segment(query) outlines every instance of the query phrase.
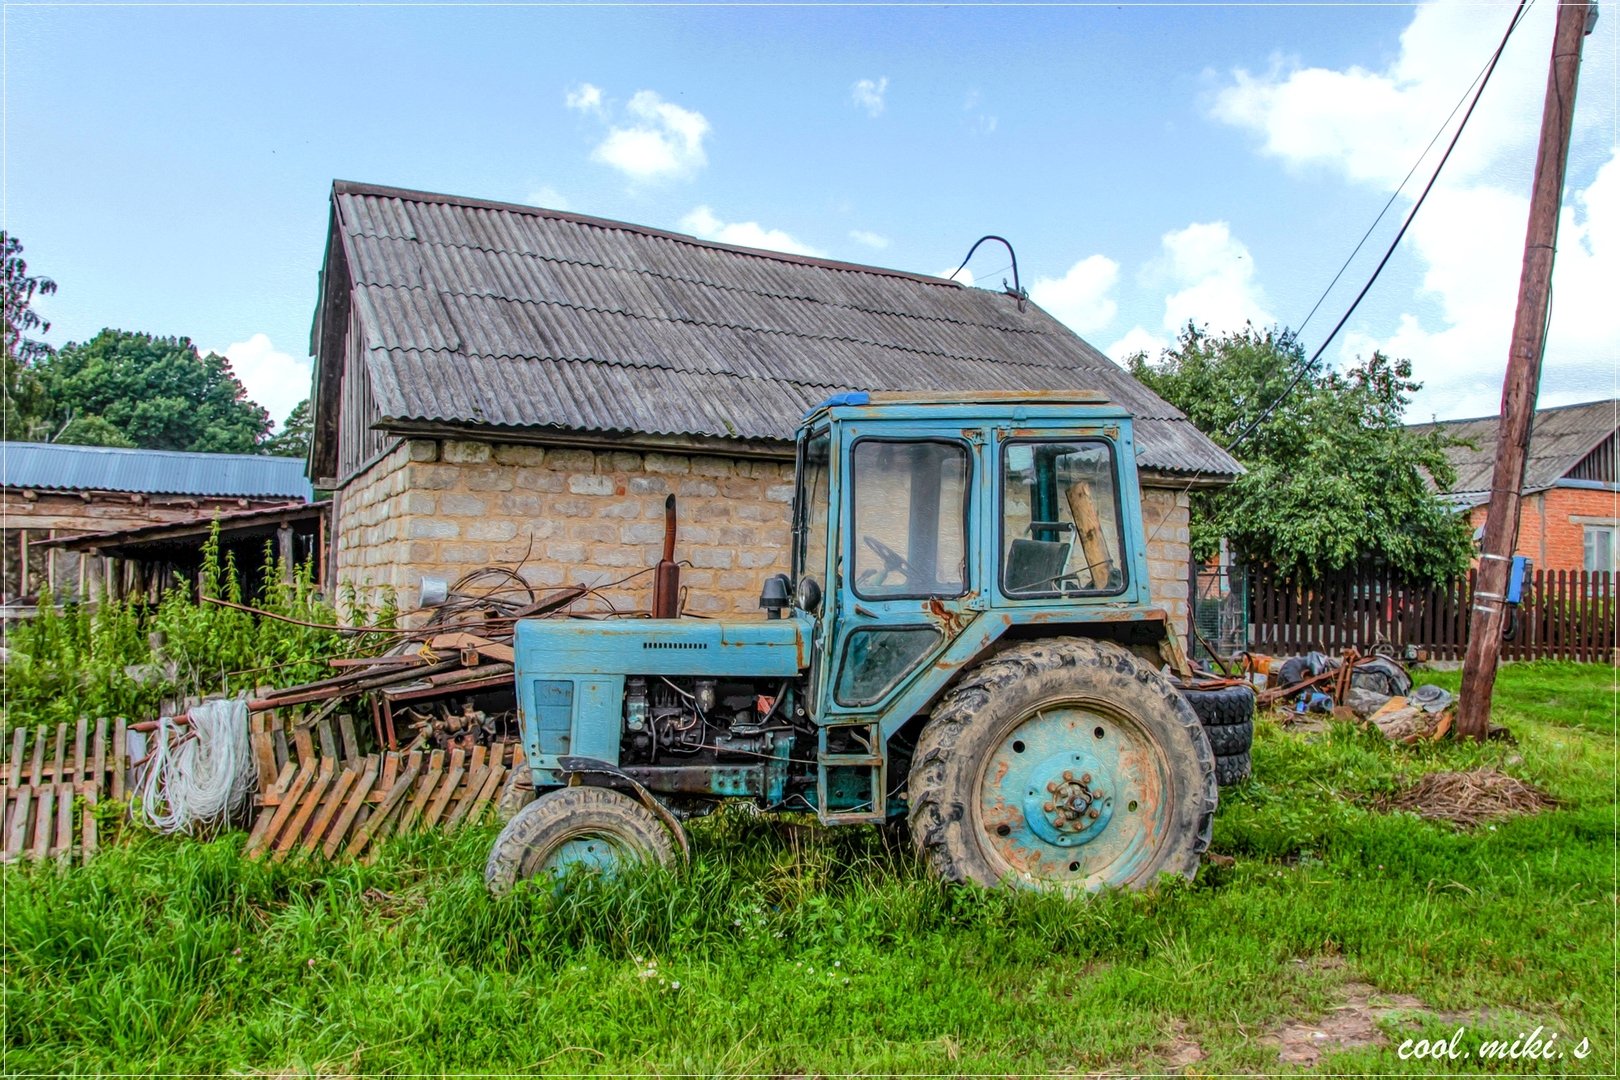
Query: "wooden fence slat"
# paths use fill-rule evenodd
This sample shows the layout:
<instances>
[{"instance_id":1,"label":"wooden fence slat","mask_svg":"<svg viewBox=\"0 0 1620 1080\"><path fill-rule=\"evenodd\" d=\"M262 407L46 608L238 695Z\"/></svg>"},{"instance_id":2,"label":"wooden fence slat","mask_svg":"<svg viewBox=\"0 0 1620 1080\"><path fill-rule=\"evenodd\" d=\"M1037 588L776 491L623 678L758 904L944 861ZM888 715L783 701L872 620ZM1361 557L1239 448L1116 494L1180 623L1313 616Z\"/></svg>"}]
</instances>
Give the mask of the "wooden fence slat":
<instances>
[{"instance_id":1,"label":"wooden fence slat","mask_svg":"<svg viewBox=\"0 0 1620 1080\"><path fill-rule=\"evenodd\" d=\"M329 858L336 854L381 772L381 763L378 755L368 755L364 760L364 768L352 792L333 826L322 848L324 855Z\"/></svg>"},{"instance_id":2,"label":"wooden fence slat","mask_svg":"<svg viewBox=\"0 0 1620 1080\"><path fill-rule=\"evenodd\" d=\"M54 786L46 785L37 789L37 809L35 815L35 826L32 850L32 857L37 861L43 861L48 857L54 831L55 791Z\"/></svg>"},{"instance_id":3,"label":"wooden fence slat","mask_svg":"<svg viewBox=\"0 0 1620 1080\"><path fill-rule=\"evenodd\" d=\"M374 838L379 838L386 833L387 820L392 812L402 801L413 785L420 771L422 763L420 752L412 751L405 768L388 792L374 814L362 825L344 853L351 857L359 855Z\"/></svg>"},{"instance_id":4,"label":"wooden fence slat","mask_svg":"<svg viewBox=\"0 0 1620 1080\"><path fill-rule=\"evenodd\" d=\"M52 846L52 856L59 861L67 862L71 860L73 849L73 816L75 792L75 785L71 782L64 782L57 785L58 812L55 839Z\"/></svg>"},{"instance_id":5,"label":"wooden fence slat","mask_svg":"<svg viewBox=\"0 0 1620 1080\"><path fill-rule=\"evenodd\" d=\"M4 850L7 857L12 858L20 857L24 853L30 833L28 828L31 814L34 789L29 786L20 786L16 793L16 803L11 819L11 823L5 838Z\"/></svg>"},{"instance_id":6,"label":"wooden fence slat","mask_svg":"<svg viewBox=\"0 0 1620 1080\"><path fill-rule=\"evenodd\" d=\"M258 787L261 798L273 786L279 775L276 764L273 744L270 733L270 723L275 711L271 710L263 714L250 714L249 720L250 732L250 743L258 775Z\"/></svg>"},{"instance_id":7,"label":"wooden fence slat","mask_svg":"<svg viewBox=\"0 0 1620 1080\"><path fill-rule=\"evenodd\" d=\"M49 738L47 726L42 725L37 727L31 765L29 784L37 789L43 784L46 747Z\"/></svg>"},{"instance_id":8,"label":"wooden fence slat","mask_svg":"<svg viewBox=\"0 0 1620 1080\"><path fill-rule=\"evenodd\" d=\"M316 776L310 785L297 801L299 805L287 824L273 843L272 860L283 861L287 854L302 838L304 829L318 808L333 778L336 759L327 757L321 759Z\"/></svg>"},{"instance_id":9,"label":"wooden fence slat","mask_svg":"<svg viewBox=\"0 0 1620 1080\"><path fill-rule=\"evenodd\" d=\"M311 735L308 729L301 725L295 723L292 736L300 766L313 763L315 759L315 754Z\"/></svg>"},{"instance_id":10,"label":"wooden fence slat","mask_svg":"<svg viewBox=\"0 0 1620 1080\"><path fill-rule=\"evenodd\" d=\"M58 724L54 746L54 753L49 771L53 781L60 782L65 778L68 748L68 725L65 721Z\"/></svg>"},{"instance_id":11,"label":"wooden fence slat","mask_svg":"<svg viewBox=\"0 0 1620 1080\"><path fill-rule=\"evenodd\" d=\"M451 752L449 772L437 795L429 806L422 823L424 828L433 828L440 819L448 805L451 797L465 774L465 752L459 747Z\"/></svg>"},{"instance_id":12,"label":"wooden fence slat","mask_svg":"<svg viewBox=\"0 0 1620 1080\"><path fill-rule=\"evenodd\" d=\"M477 825L490 800L498 790L507 770L498 760L493 763L488 775L475 800L467 820L468 825Z\"/></svg>"},{"instance_id":13,"label":"wooden fence slat","mask_svg":"<svg viewBox=\"0 0 1620 1080\"><path fill-rule=\"evenodd\" d=\"M22 777L25 755L27 733L25 728L19 726L13 734L12 751L8 775L9 784L13 787L19 786L22 782Z\"/></svg>"},{"instance_id":14,"label":"wooden fence slat","mask_svg":"<svg viewBox=\"0 0 1620 1080\"><path fill-rule=\"evenodd\" d=\"M82 716L78 720L75 728L73 773L71 779L77 785L87 779L88 719Z\"/></svg>"},{"instance_id":15,"label":"wooden fence slat","mask_svg":"<svg viewBox=\"0 0 1620 1080\"><path fill-rule=\"evenodd\" d=\"M291 758L284 721L278 712L273 712L268 715L271 723L271 739L277 775L280 770Z\"/></svg>"},{"instance_id":16,"label":"wooden fence slat","mask_svg":"<svg viewBox=\"0 0 1620 1080\"><path fill-rule=\"evenodd\" d=\"M346 764L353 768L357 768L361 759L353 716L346 712L339 716L338 724L342 745L342 756Z\"/></svg>"},{"instance_id":17,"label":"wooden fence slat","mask_svg":"<svg viewBox=\"0 0 1620 1080\"><path fill-rule=\"evenodd\" d=\"M244 853L251 855L264 851L272 846L287 822L296 811L300 799L315 775L315 763L309 762L300 767L285 795L275 809L264 832L260 835L257 847L251 846Z\"/></svg>"},{"instance_id":18,"label":"wooden fence slat","mask_svg":"<svg viewBox=\"0 0 1620 1080\"><path fill-rule=\"evenodd\" d=\"M412 831L432 796L436 793L437 786L444 772L445 756L443 750L433 750L430 756L428 770L415 795L402 814L396 833L401 835Z\"/></svg>"},{"instance_id":19,"label":"wooden fence slat","mask_svg":"<svg viewBox=\"0 0 1620 1080\"><path fill-rule=\"evenodd\" d=\"M447 831L455 829L469 813L488 772L488 766L486 762L486 747L477 744L473 749L466 777L462 786L462 791L456 795L454 808L445 820L444 827Z\"/></svg>"},{"instance_id":20,"label":"wooden fence slat","mask_svg":"<svg viewBox=\"0 0 1620 1080\"><path fill-rule=\"evenodd\" d=\"M107 757L107 718L104 716L97 719L92 740L92 753L91 786L98 789L107 782L105 776Z\"/></svg>"},{"instance_id":21,"label":"wooden fence slat","mask_svg":"<svg viewBox=\"0 0 1620 1080\"><path fill-rule=\"evenodd\" d=\"M345 767L339 771L331 788L322 802L321 808L304 836L302 847L307 851L312 852L321 846L322 838L343 805L345 797L359 775L358 770Z\"/></svg>"},{"instance_id":22,"label":"wooden fence slat","mask_svg":"<svg viewBox=\"0 0 1620 1080\"><path fill-rule=\"evenodd\" d=\"M97 823L95 814L99 799L100 779L93 779L86 787L84 795L81 832L82 836L81 851L81 862L87 865L97 852L99 840Z\"/></svg>"},{"instance_id":23,"label":"wooden fence slat","mask_svg":"<svg viewBox=\"0 0 1620 1080\"><path fill-rule=\"evenodd\" d=\"M110 780L112 797L116 802L124 799L126 782L127 730L125 717L115 718L112 749L113 761L113 770Z\"/></svg>"},{"instance_id":24,"label":"wooden fence slat","mask_svg":"<svg viewBox=\"0 0 1620 1080\"><path fill-rule=\"evenodd\" d=\"M335 761L339 756L338 747L330 717L323 717L317 725L317 734L322 755Z\"/></svg>"}]
</instances>

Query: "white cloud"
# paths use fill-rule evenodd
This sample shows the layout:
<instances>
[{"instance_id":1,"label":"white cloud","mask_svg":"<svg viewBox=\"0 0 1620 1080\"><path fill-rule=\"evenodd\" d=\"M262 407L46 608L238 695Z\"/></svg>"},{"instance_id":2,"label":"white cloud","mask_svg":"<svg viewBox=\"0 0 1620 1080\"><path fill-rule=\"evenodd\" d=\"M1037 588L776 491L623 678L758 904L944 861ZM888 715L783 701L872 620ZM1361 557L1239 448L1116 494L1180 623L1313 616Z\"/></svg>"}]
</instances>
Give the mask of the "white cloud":
<instances>
[{"instance_id":1,"label":"white cloud","mask_svg":"<svg viewBox=\"0 0 1620 1080\"><path fill-rule=\"evenodd\" d=\"M311 394L311 361L307 358L299 358L276 349L265 333L255 333L244 341L236 342L222 349L203 350L219 354L228 360L235 375L246 389L248 397L264 407L279 427L297 404Z\"/></svg>"},{"instance_id":2,"label":"white cloud","mask_svg":"<svg viewBox=\"0 0 1620 1080\"><path fill-rule=\"evenodd\" d=\"M1277 321L1267 308L1263 290L1258 283L1255 266L1246 245L1232 236L1227 222L1193 223L1185 228L1162 235L1163 256L1148 267L1147 277L1169 289L1164 302L1163 329L1175 334L1190 321L1209 328L1213 334L1239 329L1248 321L1263 327Z\"/></svg>"},{"instance_id":3,"label":"white cloud","mask_svg":"<svg viewBox=\"0 0 1620 1080\"><path fill-rule=\"evenodd\" d=\"M1118 306L1111 294L1118 280L1119 266L1113 259L1097 254L1077 262L1060 278L1037 278L1030 287L1030 298L1077 333L1083 335L1102 330L1113 321Z\"/></svg>"},{"instance_id":4,"label":"white cloud","mask_svg":"<svg viewBox=\"0 0 1620 1080\"><path fill-rule=\"evenodd\" d=\"M617 169L633 180L641 182L690 177L707 163L703 143L711 130L709 122L701 113L664 101L655 91L642 90L634 94L625 108L626 117L623 123L611 123L604 139L592 152L593 159ZM597 88L588 84L568 96L568 106L595 113L607 119L608 111Z\"/></svg>"},{"instance_id":5,"label":"white cloud","mask_svg":"<svg viewBox=\"0 0 1620 1080\"><path fill-rule=\"evenodd\" d=\"M951 280L966 287L975 287L976 279L971 269L964 267L960 269L950 268L939 271L935 276Z\"/></svg>"},{"instance_id":6,"label":"white cloud","mask_svg":"<svg viewBox=\"0 0 1620 1080\"><path fill-rule=\"evenodd\" d=\"M1415 375L1426 384L1409 412L1416 418L1490 414L1497 410L1510 339L1555 5L1532 9L1513 36L1469 126L1405 240L1422 267L1421 282L1390 329L1347 336L1339 355L1348 361L1377 349L1412 361ZM1262 76L1239 70L1213 100L1212 115L1260 136L1260 151L1294 169L1320 169L1383 192L1393 192L1498 43L1513 6L1439 0L1419 7L1400 39L1399 51L1382 70L1304 68L1279 60ZM1599 31L1587 38L1576 111L1570 176L1590 178L1583 190L1570 183L1563 212L1541 397L1545 405L1613 394L1620 336L1610 296L1620 275L1620 173L1613 134L1616 83L1615 34ZM1433 170L1452 132L1449 128L1419 166L1404 196L1410 201Z\"/></svg>"},{"instance_id":7,"label":"white cloud","mask_svg":"<svg viewBox=\"0 0 1620 1080\"><path fill-rule=\"evenodd\" d=\"M853 104L866 111L868 115L875 118L885 110L885 97L889 81L886 76L876 80L868 79L860 79L853 84L851 96Z\"/></svg>"},{"instance_id":8,"label":"white cloud","mask_svg":"<svg viewBox=\"0 0 1620 1080\"><path fill-rule=\"evenodd\" d=\"M531 205L554 210L565 211L569 210L571 206L570 200L551 186L543 186L529 194L526 201Z\"/></svg>"},{"instance_id":9,"label":"white cloud","mask_svg":"<svg viewBox=\"0 0 1620 1080\"><path fill-rule=\"evenodd\" d=\"M565 95L565 103L568 108L589 113L601 113L603 109L603 98L602 91L591 83L583 83L579 86Z\"/></svg>"},{"instance_id":10,"label":"white cloud","mask_svg":"<svg viewBox=\"0 0 1620 1080\"><path fill-rule=\"evenodd\" d=\"M851 239L865 246L880 250L889 247L890 239L880 234L864 230L851 230L848 235Z\"/></svg>"},{"instance_id":11,"label":"white cloud","mask_svg":"<svg viewBox=\"0 0 1620 1080\"><path fill-rule=\"evenodd\" d=\"M1139 352L1145 353L1149 360L1157 360L1162 350L1169 347L1170 341L1166 338L1151 332L1139 325L1129 331L1105 350L1105 354L1121 365L1133 355Z\"/></svg>"},{"instance_id":12,"label":"white cloud","mask_svg":"<svg viewBox=\"0 0 1620 1080\"><path fill-rule=\"evenodd\" d=\"M680 228L698 237L726 244L820 257L822 252L781 230L767 228L753 221L728 223L719 219L707 205L700 205L681 219Z\"/></svg>"},{"instance_id":13,"label":"white cloud","mask_svg":"<svg viewBox=\"0 0 1620 1080\"><path fill-rule=\"evenodd\" d=\"M1421 289L1436 305L1438 317L1429 321L1407 312L1391 332L1377 336L1361 333L1347 336L1339 356L1347 362L1375 351L1413 360L1416 375L1426 383L1409 410L1414 418L1487 415L1498 411L1516 307L1528 197L1484 186L1453 191L1420 214L1411 231L1414 247L1426 266ZM1539 402L1548 406L1611 396L1615 391L1620 338L1613 315L1614 282L1620 281L1620 156L1611 156L1588 187L1575 192L1562 212L1553 281L1552 304Z\"/></svg>"}]
</instances>

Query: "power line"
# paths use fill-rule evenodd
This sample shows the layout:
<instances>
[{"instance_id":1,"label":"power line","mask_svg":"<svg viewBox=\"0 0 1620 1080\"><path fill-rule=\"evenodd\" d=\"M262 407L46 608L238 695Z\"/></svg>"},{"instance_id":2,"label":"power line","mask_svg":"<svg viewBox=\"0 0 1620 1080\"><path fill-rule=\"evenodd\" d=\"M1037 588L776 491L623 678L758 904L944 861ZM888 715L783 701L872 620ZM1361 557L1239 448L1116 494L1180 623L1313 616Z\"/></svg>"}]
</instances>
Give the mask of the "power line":
<instances>
[{"instance_id":1,"label":"power line","mask_svg":"<svg viewBox=\"0 0 1620 1080\"><path fill-rule=\"evenodd\" d=\"M1456 146L1487 86L1507 43L1527 9L1527 0L1521 0L1514 16L1478 82L1478 87L1444 154L1402 225L1368 280L1344 314L1310 358L1303 364L1283 392L1227 446L1230 451L1243 442L1288 396L1308 372L1312 370L1328 346L1346 324L1374 284L1398 247L1434 186Z\"/></svg>"}]
</instances>

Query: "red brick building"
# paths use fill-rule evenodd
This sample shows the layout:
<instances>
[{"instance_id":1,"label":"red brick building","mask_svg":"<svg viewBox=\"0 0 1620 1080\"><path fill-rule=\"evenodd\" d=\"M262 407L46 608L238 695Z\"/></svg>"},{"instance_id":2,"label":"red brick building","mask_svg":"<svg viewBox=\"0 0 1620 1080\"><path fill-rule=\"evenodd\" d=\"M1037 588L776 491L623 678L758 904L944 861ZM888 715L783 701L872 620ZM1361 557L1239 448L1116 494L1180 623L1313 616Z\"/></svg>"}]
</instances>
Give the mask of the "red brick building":
<instances>
[{"instance_id":1,"label":"red brick building","mask_svg":"<svg viewBox=\"0 0 1620 1080\"><path fill-rule=\"evenodd\" d=\"M1607 400L1538 410L1533 425L1520 514L1517 553L1532 558L1537 569L1615 572L1620 565L1616 550L1620 539L1620 491L1616 468L1616 433L1620 399ZM1452 448L1447 455L1459 475L1447 494L1469 510L1476 529L1483 527L1490 491L1499 416L1413 426L1418 432L1439 429L1470 444Z\"/></svg>"}]
</instances>

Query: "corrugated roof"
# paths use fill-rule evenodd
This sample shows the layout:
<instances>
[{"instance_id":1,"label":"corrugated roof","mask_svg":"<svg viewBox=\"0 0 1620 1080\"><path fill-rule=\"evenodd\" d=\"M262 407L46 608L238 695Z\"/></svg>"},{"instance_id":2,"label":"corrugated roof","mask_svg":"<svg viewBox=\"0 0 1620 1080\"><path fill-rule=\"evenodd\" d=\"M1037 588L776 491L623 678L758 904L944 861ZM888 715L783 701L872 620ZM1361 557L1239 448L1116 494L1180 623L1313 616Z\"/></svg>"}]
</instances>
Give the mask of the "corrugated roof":
<instances>
[{"instance_id":1,"label":"corrugated roof","mask_svg":"<svg viewBox=\"0 0 1620 1080\"><path fill-rule=\"evenodd\" d=\"M313 493L302 459L255 455L199 453L16 442L0 442L0 476L5 487L68 491L96 490L138 493L253 498L312 499Z\"/></svg>"},{"instance_id":2,"label":"corrugated roof","mask_svg":"<svg viewBox=\"0 0 1620 1080\"><path fill-rule=\"evenodd\" d=\"M728 246L643 227L536 208L339 182L334 187L334 223L349 270L373 394L387 423L429 422L773 440L790 439L804 411L837 391L1095 389L1138 417L1142 466L1168 471L1230 477L1242 468L1172 407L1033 303L1021 312L1010 296L904 272ZM335 378L338 358L322 356L324 378Z\"/></svg>"},{"instance_id":3,"label":"corrugated roof","mask_svg":"<svg viewBox=\"0 0 1620 1080\"><path fill-rule=\"evenodd\" d=\"M1620 413L1620 398L1536 410L1533 422L1523 490L1527 493L1548 489L1591 452L1602 440L1615 434ZM1447 493L1462 503L1480 503L1489 498L1500 416L1409 425L1415 433L1438 431L1473 444L1448 448L1447 457L1458 477Z\"/></svg>"}]
</instances>

